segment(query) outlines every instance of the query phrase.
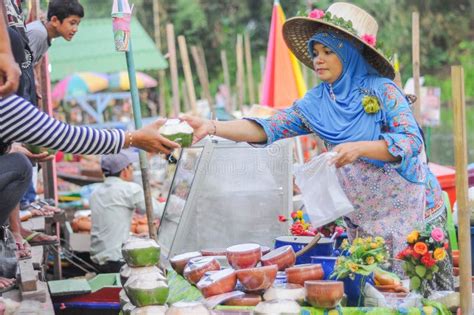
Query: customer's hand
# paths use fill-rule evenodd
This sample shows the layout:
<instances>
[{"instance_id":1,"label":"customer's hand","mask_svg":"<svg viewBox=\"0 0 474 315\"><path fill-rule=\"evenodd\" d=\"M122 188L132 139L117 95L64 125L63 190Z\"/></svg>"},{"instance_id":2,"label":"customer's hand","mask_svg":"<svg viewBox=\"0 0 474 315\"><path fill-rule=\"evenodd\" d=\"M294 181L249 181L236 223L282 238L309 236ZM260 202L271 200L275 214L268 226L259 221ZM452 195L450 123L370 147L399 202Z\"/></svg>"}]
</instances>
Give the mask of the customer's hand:
<instances>
[{"instance_id":1,"label":"customer's hand","mask_svg":"<svg viewBox=\"0 0 474 315\"><path fill-rule=\"evenodd\" d=\"M35 154L30 151L19 143L13 143L11 149L10 148L10 153L19 153L23 154L33 162L46 162L54 159L54 155L50 155L48 152L44 152L37 154Z\"/></svg>"},{"instance_id":2,"label":"customer's hand","mask_svg":"<svg viewBox=\"0 0 474 315\"><path fill-rule=\"evenodd\" d=\"M193 144L199 141L208 135L213 133L214 131L214 126L210 120L206 120L201 118L187 115L183 115L179 117L182 121L186 121L194 130L193 135Z\"/></svg>"},{"instance_id":3,"label":"customer's hand","mask_svg":"<svg viewBox=\"0 0 474 315\"><path fill-rule=\"evenodd\" d=\"M350 164L357 160L357 159L361 157L361 144L358 142L346 142L348 143L343 143L336 146L332 149L332 152L336 152L338 154L333 158L331 159L330 164L334 164L337 169L345 165Z\"/></svg>"},{"instance_id":4,"label":"customer's hand","mask_svg":"<svg viewBox=\"0 0 474 315\"><path fill-rule=\"evenodd\" d=\"M18 65L13 58L11 54L5 53L0 53L0 97L5 97L16 92L18 88L19 84L19 80L21 73L21 71Z\"/></svg>"},{"instance_id":5,"label":"customer's hand","mask_svg":"<svg viewBox=\"0 0 474 315\"><path fill-rule=\"evenodd\" d=\"M160 127L167 121L164 119L159 119L154 122L138 130L132 132L132 139L133 137L132 146L133 146L151 153L161 153L168 154L172 152L172 150L181 147L178 143L171 141L160 134L159 131Z\"/></svg>"}]
</instances>

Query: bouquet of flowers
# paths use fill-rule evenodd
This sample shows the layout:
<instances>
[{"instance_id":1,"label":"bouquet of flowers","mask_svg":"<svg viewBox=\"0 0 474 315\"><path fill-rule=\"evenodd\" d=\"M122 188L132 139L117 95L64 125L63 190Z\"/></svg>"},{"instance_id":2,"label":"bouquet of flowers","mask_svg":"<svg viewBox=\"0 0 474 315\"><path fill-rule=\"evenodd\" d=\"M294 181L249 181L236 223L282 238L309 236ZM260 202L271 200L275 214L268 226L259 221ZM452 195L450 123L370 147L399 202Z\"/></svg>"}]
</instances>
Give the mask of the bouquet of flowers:
<instances>
[{"instance_id":1,"label":"bouquet of flowers","mask_svg":"<svg viewBox=\"0 0 474 315\"><path fill-rule=\"evenodd\" d=\"M293 224L291 225L290 230L291 235L298 236L314 236L316 235L316 231L312 226L310 223L305 222L304 218L303 217L303 212L302 210L292 211L291 215L292 221L293 219ZM282 222L286 222L287 220L285 217L280 215L279 217L279 221Z\"/></svg>"},{"instance_id":2,"label":"bouquet of flowers","mask_svg":"<svg viewBox=\"0 0 474 315\"><path fill-rule=\"evenodd\" d=\"M388 253L385 244L385 240L381 237L368 237L364 238L355 238L351 246L347 240L344 240L340 247L343 251L341 256L337 259L334 271L331 276L331 278L341 279L349 277L349 278L354 279L355 275L359 274L363 276L368 276L374 272L378 265L386 262L388 258Z\"/></svg>"},{"instance_id":3,"label":"bouquet of flowers","mask_svg":"<svg viewBox=\"0 0 474 315\"><path fill-rule=\"evenodd\" d=\"M345 228L344 226L343 219L341 218L329 223L324 225L318 228L317 227L317 231L323 235L325 237L332 237L336 232L338 236L345 232Z\"/></svg>"},{"instance_id":4,"label":"bouquet of flowers","mask_svg":"<svg viewBox=\"0 0 474 315\"><path fill-rule=\"evenodd\" d=\"M423 231L413 230L407 237L407 247L400 252L397 256L397 258L404 261L403 268L406 273L410 278L410 289L416 291L421 291L422 283L427 280L432 280L434 275L439 269L437 263L443 260L448 256L446 251L449 245L445 238L445 235L442 228L427 225Z\"/></svg>"}]
</instances>

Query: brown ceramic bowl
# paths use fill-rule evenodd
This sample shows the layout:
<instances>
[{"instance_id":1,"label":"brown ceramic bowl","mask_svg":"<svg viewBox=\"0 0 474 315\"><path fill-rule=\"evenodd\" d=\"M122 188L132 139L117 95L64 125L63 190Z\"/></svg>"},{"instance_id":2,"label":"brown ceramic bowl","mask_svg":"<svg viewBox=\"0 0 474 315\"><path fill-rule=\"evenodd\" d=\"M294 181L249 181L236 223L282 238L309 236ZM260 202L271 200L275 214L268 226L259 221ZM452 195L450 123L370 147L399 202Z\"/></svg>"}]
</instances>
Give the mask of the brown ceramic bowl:
<instances>
[{"instance_id":1,"label":"brown ceramic bowl","mask_svg":"<svg viewBox=\"0 0 474 315\"><path fill-rule=\"evenodd\" d=\"M271 248L267 246L261 246L262 256L266 255L267 254L271 251Z\"/></svg>"},{"instance_id":2,"label":"brown ceramic bowl","mask_svg":"<svg viewBox=\"0 0 474 315\"><path fill-rule=\"evenodd\" d=\"M268 254L264 255L261 259L262 265L266 266L271 265L278 265L278 270L282 271L289 267L291 267L295 264L296 256L292 246L287 245L278 248L269 252Z\"/></svg>"},{"instance_id":3,"label":"brown ceramic bowl","mask_svg":"<svg viewBox=\"0 0 474 315\"><path fill-rule=\"evenodd\" d=\"M211 248L207 249L203 249L200 251L203 257L204 256L226 256L226 249L224 248Z\"/></svg>"},{"instance_id":4,"label":"brown ceramic bowl","mask_svg":"<svg viewBox=\"0 0 474 315\"><path fill-rule=\"evenodd\" d=\"M197 287L206 298L212 296L229 292L233 291L235 287L237 281L236 272L232 269L225 269L214 272L207 276L202 277L200 281L197 283Z\"/></svg>"},{"instance_id":5,"label":"brown ceramic bowl","mask_svg":"<svg viewBox=\"0 0 474 315\"><path fill-rule=\"evenodd\" d=\"M459 250L453 250L452 253L453 263L453 267L459 267Z\"/></svg>"},{"instance_id":6,"label":"brown ceramic bowl","mask_svg":"<svg viewBox=\"0 0 474 315\"><path fill-rule=\"evenodd\" d=\"M249 243L247 244L241 244L232 246L227 248L226 253L227 259L230 265L235 269L243 269L255 267L260 260L262 253L260 245L256 244Z\"/></svg>"},{"instance_id":7,"label":"brown ceramic bowl","mask_svg":"<svg viewBox=\"0 0 474 315\"><path fill-rule=\"evenodd\" d=\"M225 305L230 306L255 306L262 301L262 299L260 295L254 294L245 294L244 296L233 298L224 302Z\"/></svg>"},{"instance_id":8,"label":"brown ceramic bowl","mask_svg":"<svg viewBox=\"0 0 474 315\"><path fill-rule=\"evenodd\" d=\"M240 282L243 286L246 292L259 292L267 289L272 286L275 280L277 274L278 268L276 265L269 265L271 266L255 267L256 268L241 269L236 271L237 277Z\"/></svg>"},{"instance_id":9,"label":"brown ceramic bowl","mask_svg":"<svg viewBox=\"0 0 474 315\"><path fill-rule=\"evenodd\" d=\"M201 279L206 272L214 270L220 270L220 265L216 259L212 257L197 257L189 260L184 270L183 275L190 283L195 284Z\"/></svg>"},{"instance_id":10,"label":"brown ceramic bowl","mask_svg":"<svg viewBox=\"0 0 474 315\"><path fill-rule=\"evenodd\" d=\"M311 280L304 283L306 291L306 301L314 307L323 308L335 308L342 298L344 293L344 286L343 282L339 281L319 280Z\"/></svg>"},{"instance_id":11,"label":"brown ceramic bowl","mask_svg":"<svg viewBox=\"0 0 474 315\"><path fill-rule=\"evenodd\" d=\"M173 257L170 259L170 263L172 267L177 273L182 275L185 267L189 260L193 258L199 257L201 256L201 252L187 252Z\"/></svg>"},{"instance_id":12,"label":"brown ceramic bowl","mask_svg":"<svg viewBox=\"0 0 474 315\"><path fill-rule=\"evenodd\" d=\"M287 268L285 271L287 278L288 283L298 284L304 286L304 282L308 280L322 280L324 277L324 271L321 264L304 264L302 265L297 265L293 267Z\"/></svg>"}]
</instances>

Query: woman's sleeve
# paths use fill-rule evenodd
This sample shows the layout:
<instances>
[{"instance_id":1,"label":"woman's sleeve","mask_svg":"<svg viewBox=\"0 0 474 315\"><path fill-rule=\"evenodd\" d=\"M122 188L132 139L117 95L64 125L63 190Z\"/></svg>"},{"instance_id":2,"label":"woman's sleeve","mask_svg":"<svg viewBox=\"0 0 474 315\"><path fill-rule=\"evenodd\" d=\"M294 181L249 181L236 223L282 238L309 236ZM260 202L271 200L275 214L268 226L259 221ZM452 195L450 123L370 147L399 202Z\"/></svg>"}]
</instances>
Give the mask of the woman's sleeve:
<instances>
[{"instance_id":1,"label":"woman's sleeve","mask_svg":"<svg viewBox=\"0 0 474 315\"><path fill-rule=\"evenodd\" d=\"M20 97L14 95L0 100L0 140L5 143L18 142L42 146L69 153L86 154L103 154L118 153L122 149L124 142L124 132L117 129L98 129L87 127L72 126L63 122L57 120L40 111L29 102Z\"/></svg>"},{"instance_id":2,"label":"woman's sleeve","mask_svg":"<svg viewBox=\"0 0 474 315\"><path fill-rule=\"evenodd\" d=\"M413 114L405 97L393 83L384 83L378 92L385 114L385 122L381 137L387 143L389 152L393 156L402 158L400 165L403 169L409 161L411 157L417 156L422 150L423 142L419 129Z\"/></svg>"},{"instance_id":3,"label":"woman's sleeve","mask_svg":"<svg viewBox=\"0 0 474 315\"><path fill-rule=\"evenodd\" d=\"M268 145L278 140L285 138L308 134L312 132L311 130L307 128L300 116L293 106L277 113L270 117L265 119L257 118L244 118L244 119L252 121L258 124L262 127L265 132L267 136L267 142L264 144Z\"/></svg>"}]
</instances>

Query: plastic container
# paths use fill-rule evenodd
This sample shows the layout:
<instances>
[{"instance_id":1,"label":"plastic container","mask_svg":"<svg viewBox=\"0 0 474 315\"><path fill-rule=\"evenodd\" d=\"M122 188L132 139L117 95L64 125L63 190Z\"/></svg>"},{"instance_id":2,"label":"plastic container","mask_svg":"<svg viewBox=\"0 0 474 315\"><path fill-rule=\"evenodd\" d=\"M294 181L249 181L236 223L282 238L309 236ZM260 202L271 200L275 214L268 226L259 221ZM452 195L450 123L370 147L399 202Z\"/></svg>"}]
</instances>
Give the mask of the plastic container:
<instances>
[{"instance_id":1,"label":"plastic container","mask_svg":"<svg viewBox=\"0 0 474 315\"><path fill-rule=\"evenodd\" d=\"M311 263L314 264L321 264L324 272L324 280L330 280L330 277L334 270L335 264L338 257L318 256L312 256L311 259Z\"/></svg>"},{"instance_id":2,"label":"plastic container","mask_svg":"<svg viewBox=\"0 0 474 315\"><path fill-rule=\"evenodd\" d=\"M451 207L453 207L454 203L456 200L456 189L455 184L456 176L455 178L456 173L454 169L448 167L433 163L429 163L429 167L431 171L437 178L440 184L442 189L447 192L450 200Z\"/></svg>"},{"instance_id":3,"label":"plastic container","mask_svg":"<svg viewBox=\"0 0 474 315\"><path fill-rule=\"evenodd\" d=\"M297 257L296 264L302 264L311 263L311 256L332 256L334 247L335 240L331 241L330 238L321 238L315 247L314 247L301 256ZM313 238L312 236L281 236L275 239L275 248L277 248L288 245L291 245L296 253L305 247Z\"/></svg>"}]
</instances>

